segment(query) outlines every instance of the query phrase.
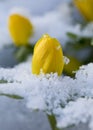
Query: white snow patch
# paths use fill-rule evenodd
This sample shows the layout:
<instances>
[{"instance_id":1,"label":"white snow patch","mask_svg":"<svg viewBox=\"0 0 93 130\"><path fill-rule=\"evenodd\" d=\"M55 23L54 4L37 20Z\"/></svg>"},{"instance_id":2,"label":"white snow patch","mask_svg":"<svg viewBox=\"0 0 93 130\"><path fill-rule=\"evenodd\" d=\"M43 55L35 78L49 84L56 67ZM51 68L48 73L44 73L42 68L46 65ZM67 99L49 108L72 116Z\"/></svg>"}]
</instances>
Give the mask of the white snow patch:
<instances>
[{"instance_id":1,"label":"white snow patch","mask_svg":"<svg viewBox=\"0 0 93 130\"><path fill-rule=\"evenodd\" d=\"M81 122L84 123L88 122L90 120L89 127L92 129L91 130L93 129L93 126L91 128L91 123L93 125L93 120L92 120L89 119L91 118L93 119L93 113L92 115L93 111L93 99L89 98L90 99L84 98L79 98L77 101L68 103L68 105L61 111L61 115L58 119L58 121L57 125L59 128L64 127L64 128L68 126L77 125Z\"/></svg>"},{"instance_id":2,"label":"white snow patch","mask_svg":"<svg viewBox=\"0 0 93 130\"><path fill-rule=\"evenodd\" d=\"M57 120L57 126L61 128L63 128L73 124L75 125L81 122L84 123L90 121L89 124L89 128L90 126L91 130L93 129L93 83L92 85L93 77L93 63L91 63L85 66L80 67L80 70L76 72L76 76L75 79L65 76L60 77L55 73L48 74L44 75L42 72L39 76L32 74L30 66L30 61L26 62L16 66L12 69L6 69L0 68L0 79L6 80L9 82L0 84L0 93L16 94L22 96L25 100L27 104L26 104L29 109L36 110L42 110L46 112L48 114L54 114Z\"/></svg>"},{"instance_id":3,"label":"white snow patch","mask_svg":"<svg viewBox=\"0 0 93 130\"><path fill-rule=\"evenodd\" d=\"M70 59L68 57L64 56L64 63L67 65L70 61Z\"/></svg>"}]
</instances>

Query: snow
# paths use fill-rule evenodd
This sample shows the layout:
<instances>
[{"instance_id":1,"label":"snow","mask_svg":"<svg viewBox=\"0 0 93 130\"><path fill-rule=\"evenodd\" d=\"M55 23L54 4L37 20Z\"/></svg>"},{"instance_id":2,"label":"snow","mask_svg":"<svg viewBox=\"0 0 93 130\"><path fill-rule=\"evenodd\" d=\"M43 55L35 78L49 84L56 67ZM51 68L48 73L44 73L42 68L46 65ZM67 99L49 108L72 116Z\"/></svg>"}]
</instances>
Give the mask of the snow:
<instances>
[{"instance_id":1,"label":"snow","mask_svg":"<svg viewBox=\"0 0 93 130\"><path fill-rule=\"evenodd\" d=\"M34 110L42 110L48 114L54 114L57 120L57 126L60 128L64 128L70 125L76 125L80 123L81 122L83 123L88 122L89 118L90 119L89 128L90 126L91 130L93 129L93 98L93 87L92 83L93 75L93 63L91 63L85 66L81 66L79 70L79 71L76 72L76 76L75 79L65 76L60 77L55 73L48 74L44 75L42 72L38 77L37 75L33 75L31 71L31 57L27 62L23 63L20 64L11 69L7 68L7 69L0 68L0 79L6 80L9 82L0 84L0 93L16 94L23 97L26 102L27 109L28 108Z\"/></svg>"},{"instance_id":2,"label":"snow","mask_svg":"<svg viewBox=\"0 0 93 130\"><path fill-rule=\"evenodd\" d=\"M26 8L22 8L21 6L21 8L15 7L12 9L11 8L9 15L18 14L22 16L23 16L28 19L30 17L30 13Z\"/></svg>"},{"instance_id":3,"label":"snow","mask_svg":"<svg viewBox=\"0 0 93 130\"><path fill-rule=\"evenodd\" d=\"M65 56L64 57L64 63L67 65L70 61L70 59Z\"/></svg>"},{"instance_id":4,"label":"snow","mask_svg":"<svg viewBox=\"0 0 93 130\"><path fill-rule=\"evenodd\" d=\"M93 119L93 115L91 115L93 112L93 104L92 106L93 102L93 99L89 98L90 99L86 98L79 98L77 101L68 103L69 104L65 107L66 108L62 110L61 115L64 117L61 117L57 120L59 120L57 125L59 128L63 126L64 127L66 127L68 124L69 126L74 124L77 125L81 122L84 123L88 122L90 119L91 117L91 120ZM93 122L91 121L90 122L89 126L92 130L93 128Z\"/></svg>"}]
</instances>

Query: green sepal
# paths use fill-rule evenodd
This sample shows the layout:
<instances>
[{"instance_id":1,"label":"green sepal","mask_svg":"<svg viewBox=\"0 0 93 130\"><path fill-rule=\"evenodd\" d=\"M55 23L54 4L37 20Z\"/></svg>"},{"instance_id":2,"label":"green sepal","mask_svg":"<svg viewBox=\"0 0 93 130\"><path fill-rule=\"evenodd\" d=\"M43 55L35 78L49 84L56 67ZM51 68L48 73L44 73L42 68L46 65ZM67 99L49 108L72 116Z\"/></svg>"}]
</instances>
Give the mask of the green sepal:
<instances>
[{"instance_id":1,"label":"green sepal","mask_svg":"<svg viewBox=\"0 0 93 130\"><path fill-rule=\"evenodd\" d=\"M4 96L14 99L19 99L17 100L22 99L23 99L23 97L15 94L10 94L4 93L0 93L0 96Z\"/></svg>"}]
</instances>

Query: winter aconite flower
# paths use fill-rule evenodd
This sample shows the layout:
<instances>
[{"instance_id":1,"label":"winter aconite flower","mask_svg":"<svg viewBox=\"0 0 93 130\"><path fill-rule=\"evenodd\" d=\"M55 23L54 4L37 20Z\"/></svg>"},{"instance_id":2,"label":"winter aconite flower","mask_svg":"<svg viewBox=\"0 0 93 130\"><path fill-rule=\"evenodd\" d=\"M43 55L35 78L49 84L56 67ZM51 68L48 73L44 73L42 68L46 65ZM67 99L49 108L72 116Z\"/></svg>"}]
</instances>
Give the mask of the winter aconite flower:
<instances>
[{"instance_id":1,"label":"winter aconite flower","mask_svg":"<svg viewBox=\"0 0 93 130\"><path fill-rule=\"evenodd\" d=\"M93 21L93 0L74 0L74 2L76 6L87 20L89 21Z\"/></svg>"},{"instance_id":2,"label":"winter aconite flower","mask_svg":"<svg viewBox=\"0 0 93 130\"><path fill-rule=\"evenodd\" d=\"M42 72L46 74L46 73L50 73L53 72L53 73L57 72L59 76L60 75L61 75L63 69L64 63L64 61L62 49L60 44L58 40L49 36L50 35L46 34L42 36L37 42L34 49L34 52L32 60L32 73L35 74L40 74L41 69L42 71Z\"/></svg>"},{"instance_id":3,"label":"winter aconite flower","mask_svg":"<svg viewBox=\"0 0 93 130\"><path fill-rule=\"evenodd\" d=\"M27 45L29 39L33 33L33 26L31 22L30 21L29 17L26 16L24 12L26 12L24 10L20 9L15 9L15 11L11 11L13 12L9 15L8 22L8 27L10 35L12 39L16 46L17 45L18 46L23 45Z\"/></svg>"}]
</instances>

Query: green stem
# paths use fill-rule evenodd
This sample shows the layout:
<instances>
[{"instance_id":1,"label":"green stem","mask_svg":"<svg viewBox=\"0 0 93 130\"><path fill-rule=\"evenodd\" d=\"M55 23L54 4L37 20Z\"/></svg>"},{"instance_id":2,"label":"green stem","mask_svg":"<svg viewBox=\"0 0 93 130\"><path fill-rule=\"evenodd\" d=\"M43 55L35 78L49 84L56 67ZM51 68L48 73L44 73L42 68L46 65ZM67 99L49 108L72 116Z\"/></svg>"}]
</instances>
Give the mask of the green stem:
<instances>
[{"instance_id":1,"label":"green stem","mask_svg":"<svg viewBox=\"0 0 93 130\"><path fill-rule=\"evenodd\" d=\"M55 115L47 115L50 125L52 130L58 130L58 128L56 126L56 120L54 116Z\"/></svg>"},{"instance_id":2,"label":"green stem","mask_svg":"<svg viewBox=\"0 0 93 130\"><path fill-rule=\"evenodd\" d=\"M15 58L20 62L25 61L27 57L33 53L33 49L35 47L29 44L26 46L21 46L16 48L15 53Z\"/></svg>"}]
</instances>

